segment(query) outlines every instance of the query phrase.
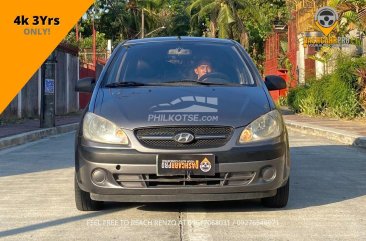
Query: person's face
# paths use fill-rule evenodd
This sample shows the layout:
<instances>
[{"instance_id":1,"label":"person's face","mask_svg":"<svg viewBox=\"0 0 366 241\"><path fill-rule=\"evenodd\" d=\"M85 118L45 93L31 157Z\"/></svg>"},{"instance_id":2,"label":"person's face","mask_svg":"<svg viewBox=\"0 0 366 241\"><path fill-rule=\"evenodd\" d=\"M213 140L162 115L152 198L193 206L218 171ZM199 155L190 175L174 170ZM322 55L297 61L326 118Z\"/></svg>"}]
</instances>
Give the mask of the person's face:
<instances>
[{"instance_id":1,"label":"person's face","mask_svg":"<svg viewBox=\"0 0 366 241\"><path fill-rule=\"evenodd\" d=\"M208 64L202 64L200 65L194 70L198 77L199 78L204 75L208 73L212 72L212 69L210 65Z\"/></svg>"}]
</instances>

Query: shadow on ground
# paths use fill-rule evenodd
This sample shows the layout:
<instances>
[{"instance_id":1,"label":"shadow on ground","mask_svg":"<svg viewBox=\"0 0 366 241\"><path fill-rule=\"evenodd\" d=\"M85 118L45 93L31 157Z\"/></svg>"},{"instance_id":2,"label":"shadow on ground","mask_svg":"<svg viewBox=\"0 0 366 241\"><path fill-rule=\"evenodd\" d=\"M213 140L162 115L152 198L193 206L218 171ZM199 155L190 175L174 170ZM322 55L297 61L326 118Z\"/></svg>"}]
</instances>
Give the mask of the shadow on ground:
<instances>
[{"instance_id":1,"label":"shadow on ground","mask_svg":"<svg viewBox=\"0 0 366 241\"><path fill-rule=\"evenodd\" d=\"M290 194L290 199L288 205L285 209L297 209L334 203L363 196L366 194L366 151L364 149L341 145L331 145L305 146L299 142L298 146L290 147L292 164L291 171ZM19 149L19 152L14 152L2 154L0 162L0 177L65 168L73 168L73 145L73 135L65 135L58 138L52 139L53 145L45 151L43 147L50 140L44 140L29 148ZM236 212L266 210L272 209L264 209L257 200L251 201L217 202L196 203L150 204L143 204L138 208L142 210L159 211L175 211L184 209L213 212L224 211ZM124 206L124 204L107 204L107 209L113 209Z\"/></svg>"},{"instance_id":2,"label":"shadow on ground","mask_svg":"<svg viewBox=\"0 0 366 241\"><path fill-rule=\"evenodd\" d=\"M282 209L270 209L262 207L259 200L216 202L184 203L105 203L105 210L97 212L82 212L78 215L12 229L4 231L0 231L0 237L5 237L42 229L50 227L106 215L115 212L122 212L120 215L124 215L123 211L133 208L144 211L160 213L158 212L189 212L224 213L241 212L246 213L261 211L273 211L280 212L284 210L293 210L332 204L364 196L366 193L366 150L352 147L337 145L322 145L318 146L296 146L291 148L292 164L290 195L290 199L286 208ZM64 159L62 166L70 166L70 161ZM6 165L3 173L7 174ZM16 161L13 165L18 165ZM54 168L58 166L53 164Z\"/></svg>"},{"instance_id":3,"label":"shadow on ground","mask_svg":"<svg viewBox=\"0 0 366 241\"><path fill-rule=\"evenodd\" d=\"M111 212L113 212L113 210L109 210L109 211L100 212L96 212L82 213L80 215L59 219L44 222L18 228L16 228L4 231L0 231L0 238L24 233L42 229L48 228L65 224L72 222L76 222L82 220L93 218L100 216L105 215Z\"/></svg>"},{"instance_id":4,"label":"shadow on ground","mask_svg":"<svg viewBox=\"0 0 366 241\"><path fill-rule=\"evenodd\" d=\"M74 133L68 133L60 135L53 136L34 142L23 145L2 150L0 150L0 177L24 174L29 173L46 171L74 167Z\"/></svg>"},{"instance_id":5,"label":"shadow on ground","mask_svg":"<svg viewBox=\"0 0 366 241\"><path fill-rule=\"evenodd\" d=\"M160 203L142 204L139 209L148 211L167 212L187 211L192 212L241 212L264 211L273 211L299 209L309 207L325 205L344 201L366 195L366 156L366 150L357 148L339 145L330 145L326 146L312 146L292 147L291 152L292 162L290 188L290 198L287 207L283 209L271 209L262 207L260 200L229 201L223 202L177 203ZM121 207L125 204L113 204Z\"/></svg>"}]
</instances>

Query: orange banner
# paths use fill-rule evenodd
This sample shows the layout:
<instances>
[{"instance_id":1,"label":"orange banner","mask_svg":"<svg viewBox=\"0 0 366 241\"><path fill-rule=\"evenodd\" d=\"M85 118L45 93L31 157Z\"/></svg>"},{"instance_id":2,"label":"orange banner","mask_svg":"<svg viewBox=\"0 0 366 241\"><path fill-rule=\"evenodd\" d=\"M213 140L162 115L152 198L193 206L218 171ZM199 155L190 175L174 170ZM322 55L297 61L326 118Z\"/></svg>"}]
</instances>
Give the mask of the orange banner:
<instances>
[{"instance_id":1,"label":"orange banner","mask_svg":"<svg viewBox=\"0 0 366 241\"><path fill-rule=\"evenodd\" d=\"M0 113L2 113L7 106L56 47L86 11L94 2L94 0L56 0L52 1L46 0L19 0L15 1L2 1L0 11L0 47L1 51L0 62Z\"/></svg>"}]
</instances>

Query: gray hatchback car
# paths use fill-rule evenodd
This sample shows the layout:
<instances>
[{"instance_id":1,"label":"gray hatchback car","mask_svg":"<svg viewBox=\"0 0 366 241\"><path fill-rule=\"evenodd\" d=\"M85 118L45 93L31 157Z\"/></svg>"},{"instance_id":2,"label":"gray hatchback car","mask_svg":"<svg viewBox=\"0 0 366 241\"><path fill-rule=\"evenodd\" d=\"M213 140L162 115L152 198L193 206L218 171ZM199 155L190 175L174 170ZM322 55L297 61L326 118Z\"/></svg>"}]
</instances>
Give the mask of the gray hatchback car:
<instances>
[{"instance_id":1,"label":"gray hatchback car","mask_svg":"<svg viewBox=\"0 0 366 241\"><path fill-rule=\"evenodd\" d=\"M277 76L268 76L263 80L249 56L240 44L231 40L185 37L168 37L130 40L117 46L96 82L92 77L79 80L76 87L77 91L94 93L84 114L76 135L75 162L75 192L76 208L84 211L101 209L103 201L124 202L169 202L214 201L252 199L261 199L265 206L277 208L286 206L289 194L289 185L290 163L287 131L280 113L276 109L268 91L281 89L286 87L284 80Z\"/></svg>"}]
</instances>

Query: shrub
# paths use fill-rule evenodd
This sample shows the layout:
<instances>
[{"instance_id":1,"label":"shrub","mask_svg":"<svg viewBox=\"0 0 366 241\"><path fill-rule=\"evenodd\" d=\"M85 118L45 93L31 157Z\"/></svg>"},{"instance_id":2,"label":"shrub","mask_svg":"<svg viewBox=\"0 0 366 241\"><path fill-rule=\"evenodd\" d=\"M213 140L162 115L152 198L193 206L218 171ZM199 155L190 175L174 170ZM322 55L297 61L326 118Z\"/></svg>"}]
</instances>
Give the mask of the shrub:
<instances>
[{"instance_id":1,"label":"shrub","mask_svg":"<svg viewBox=\"0 0 366 241\"><path fill-rule=\"evenodd\" d=\"M307 86L299 86L295 88L289 90L287 97L287 102L289 107L294 111L298 113L301 112L300 103L301 105L301 100L305 98L306 96L306 94Z\"/></svg>"},{"instance_id":2,"label":"shrub","mask_svg":"<svg viewBox=\"0 0 366 241\"><path fill-rule=\"evenodd\" d=\"M287 98L283 96L280 96L278 101L278 105L281 106L287 106L288 105L287 100Z\"/></svg>"},{"instance_id":3,"label":"shrub","mask_svg":"<svg viewBox=\"0 0 366 241\"><path fill-rule=\"evenodd\" d=\"M328 85L325 91L325 100L327 103L327 108L325 112L326 115L335 117L344 118L353 118L360 114L361 110L358 100L358 96L356 91L350 86L350 84L340 80L340 79L335 76L333 76Z\"/></svg>"},{"instance_id":4,"label":"shrub","mask_svg":"<svg viewBox=\"0 0 366 241\"><path fill-rule=\"evenodd\" d=\"M326 87L328 76L325 76L325 77L318 80L313 79L309 81L309 83L308 87L306 91L306 95L300 100L300 108L301 112L302 112L309 115L320 115L323 111L326 106L326 103L324 97L324 91Z\"/></svg>"},{"instance_id":5,"label":"shrub","mask_svg":"<svg viewBox=\"0 0 366 241\"><path fill-rule=\"evenodd\" d=\"M330 82L325 92L326 100L328 104L329 108L327 111L327 115L333 116L341 118L353 118L362 115L362 108L360 104L361 98L361 85L360 85L358 73L360 69L366 69L366 59L363 57L357 58L353 58L349 56L343 55L339 55L336 61L335 69L331 76Z\"/></svg>"},{"instance_id":6,"label":"shrub","mask_svg":"<svg viewBox=\"0 0 366 241\"><path fill-rule=\"evenodd\" d=\"M360 76L366 68L366 58L362 57L358 58L354 58L340 54L337 59L333 73L324 76L317 80L313 79L307 81L307 86L300 86L290 90L287 98L288 106L296 112L301 112L310 115L323 115L342 118L352 118L366 115L365 110L361 105L363 98L363 92L365 87L362 81L360 81Z\"/></svg>"},{"instance_id":7,"label":"shrub","mask_svg":"<svg viewBox=\"0 0 366 241\"><path fill-rule=\"evenodd\" d=\"M288 104L290 108L296 112L301 112L310 115L316 115L321 114L326 106L324 99L324 90L327 83L328 76L318 80L313 79L309 81L306 86L299 86L290 90L287 99Z\"/></svg>"},{"instance_id":8,"label":"shrub","mask_svg":"<svg viewBox=\"0 0 366 241\"><path fill-rule=\"evenodd\" d=\"M357 72L360 69L365 69L366 67L366 59L365 57L353 58L349 56L340 54L336 60L335 69L332 75L339 80L346 83L352 87L353 89L358 90L359 86Z\"/></svg>"}]
</instances>

